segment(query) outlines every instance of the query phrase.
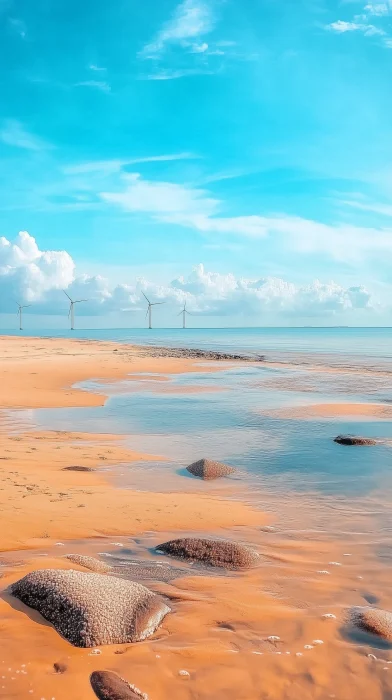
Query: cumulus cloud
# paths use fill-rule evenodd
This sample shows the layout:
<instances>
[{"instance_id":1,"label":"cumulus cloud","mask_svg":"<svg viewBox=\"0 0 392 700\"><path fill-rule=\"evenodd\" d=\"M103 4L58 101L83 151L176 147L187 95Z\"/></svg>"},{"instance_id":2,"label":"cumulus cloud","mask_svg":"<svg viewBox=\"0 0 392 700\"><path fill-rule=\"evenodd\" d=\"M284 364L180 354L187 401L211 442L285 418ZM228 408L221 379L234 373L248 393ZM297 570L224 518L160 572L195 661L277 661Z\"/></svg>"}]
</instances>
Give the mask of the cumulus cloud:
<instances>
[{"instance_id":1,"label":"cumulus cloud","mask_svg":"<svg viewBox=\"0 0 392 700\"><path fill-rule=\"evenodd\" d=\"M364 286L344 287L333 282L323 283L317 280L307 286L299 286L280 278L266 277L255 279L239 278L232 274L223 274L207 271L202 264L197 265L188 276L181 276L165 285L157 285L142 278L136 279L133 285L118 284L112 288L101 275L76 274L75 263L66 251L41 251L33 237L26 232L20 232L13 243L4 237L0 239L0 313L15 312L16 302L31 304L30 313L49 314L65 314L69 303L64 294L64 289L73 300L86 299L85 303L78 305L78 315L108 315L113 313L145 311L145 303L142 291L153 301L163 301L178 308L186 301L188 310L195 315L259 317L264 318L270 314L274 319L300 317L327 317L339 313L349 314L359 310L374 309L378 306Z\"/></svg>"}]
</instances>

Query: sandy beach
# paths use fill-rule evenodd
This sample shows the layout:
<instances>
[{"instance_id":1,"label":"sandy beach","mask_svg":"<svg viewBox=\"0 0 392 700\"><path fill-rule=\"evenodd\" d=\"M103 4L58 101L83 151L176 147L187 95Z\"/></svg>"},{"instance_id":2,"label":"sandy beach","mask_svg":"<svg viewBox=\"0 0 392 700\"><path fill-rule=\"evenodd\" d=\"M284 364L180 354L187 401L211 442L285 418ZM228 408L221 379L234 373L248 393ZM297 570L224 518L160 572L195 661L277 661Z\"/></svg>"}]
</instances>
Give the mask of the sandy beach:
<instances>
[{"instance_id":1,"label":"sandy beach","mask_svg":"<svg viewBox=\"0 0 392 700\"><path fill-rule=\"evenodd\" d=\"M263 494L263 506L251 502L251 498L233 499L233 493L215 483L209 489L173 492L115 487L101 468L116 465L166 458L166 454L152 455L128 448L133 436L88 433L75 431L39 431L24 424L24 412L17 409L103 406L106 395L77 389L74 384L88 379L111 383L129 376L136 382L160 381L164 392L171 376L201 371L195 360L144 355L135 347L103 342L24 338L0 338L0 547L1 597L0 604L0 697L20 699L30 697L46 700L94 700L89 681L90 672L101 669L114 670L155 700L176 699L323 700L327 698L384 700L392 696L392 654L388 646L375 650L366 643L353 644L343 631L347 606L366 604L371 599L385 609L392 609L388 570L374 548L388 546L388 534L380 535L382 505L375 496L364 497L360 503L303 494ZM226 576L213 571L201 573L184 566L184 575L170 582L155 581L145 584L168 599L172 610L156 633L143 643L103 646L98 653L73 647L41 616L8 594L8 586L28 572L44 568L83 569L64 558L64 554L77 552L104 559L102 552L115 556L129 548L133 555L153 562L152 547L171 538L194 534L218 536L246 543L260 554L260 567ZM68 471L69 466L89 467L92 471ZM64 673L55 673L54 664L64 665ZM319 413L328 417L331 413L320 404Z\"/></svg>"}]
</instances>

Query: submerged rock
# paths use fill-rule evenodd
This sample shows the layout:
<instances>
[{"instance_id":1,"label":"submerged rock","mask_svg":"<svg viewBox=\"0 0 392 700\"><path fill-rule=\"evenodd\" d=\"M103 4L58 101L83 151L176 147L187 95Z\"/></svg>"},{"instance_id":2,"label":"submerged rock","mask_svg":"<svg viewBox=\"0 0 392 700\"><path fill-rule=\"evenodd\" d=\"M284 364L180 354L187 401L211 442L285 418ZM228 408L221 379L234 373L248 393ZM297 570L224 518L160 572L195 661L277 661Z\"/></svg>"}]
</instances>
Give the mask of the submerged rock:
<instances>
[{"instance_id":1,"label":"submerged rock","mask_svg":"<svg viewBox=\"0 0 392 700\"><path fill-rule=\"evenodd\" d=\"M205 480L212 480L218 478L223 477L235 472L235 469L223 463L203 458L193 463L187 467L187 471L195 476Z\"/></svg>"},{"instance_id":2,"label":"submerged rock","mask_svg":"<svg viewBox=\"0 0 392 700\"><path fill-rule=\"evenodd\" d=\"M94 671L90 677L90 681L93 691L100 700L148 700L147 696L134 686L130 684L117 674L111 671Z\"/></svg>"},{"instance_id":3,"label":"submerged rock","mask_svg":"<svg viewBox=\"0 0 392 700\"><path fill-rule=\"evenodd\" d=\"M351 622L358 628L374 634L382 638L387 641L392 642L392 613L378 608L363 606L365 607L355 607L351 609L350 614Z\"/></svg>"},{"instance_id":4,"label":"submerged rock","mask_svg":"<svg viewBox=\"0 0 392 700\"><path fill-rule=\"evenodd\" d=\"M69 570L55 570L47 569L32 572L12 585L11 592L14 596L30 607L36 610L47 620L72 644L78 647L93 647L109 644L118 644L143 640L153 634L170 608L156 595L140 584L106 575Z\"/></svg>"},{"instance_id":5,"label":"submerged rock","mask_svg":"<svg viewBox=\"0 0 392 700\"><path fill-rule=\"evenodd\" d=\"M244 545L234 542L222 540L216 540L204 538L183 538L181 539L171 540L156 547L156 551L180 558L202 562L208 565L230 569L238 569L249 568L259 563L259 557L258 553Z\"/></svg>"},{"instance_id":6,"label":"submerged rock","mask_svg":"<svg viewBox=\"0 0 392 700\"><path fill-rule=\"evenodd\" d=\"M365 446L378 444L376 440L372 438L363 437L359 436L343 435L338 435L334 440L334 442L344 445L365 445Z\"/></svg>"},{"instance_id":7,"label":"submerged rock","mask_svg":"<svg viewBox=\"0 0 392 700\"><path fill-rule=\"evenodd\" d=\"M99 573L107 573L111 571L113 567L98 559L88 556L81 555L77 554L69 554L65 557L74 563L79 565L90 570L91 571Z\"/></svg>"}]
</instances>

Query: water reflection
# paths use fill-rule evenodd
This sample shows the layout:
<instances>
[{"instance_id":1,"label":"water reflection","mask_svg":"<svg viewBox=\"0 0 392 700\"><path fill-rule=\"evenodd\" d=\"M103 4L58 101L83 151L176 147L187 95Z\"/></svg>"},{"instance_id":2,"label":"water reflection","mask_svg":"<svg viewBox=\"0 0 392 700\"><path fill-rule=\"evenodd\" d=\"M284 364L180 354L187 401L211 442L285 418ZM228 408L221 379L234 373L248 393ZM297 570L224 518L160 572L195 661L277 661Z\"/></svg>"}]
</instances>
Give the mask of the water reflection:
<instances>
[{"instance_id":1,"label":"water reflection","mask_svg":"<svg viewBox=\"0 0 392 700\"><path fill-rule=\"evenodd\" d=\"M391 449L387 443L368 448L347 448L333 443L333 437L338 433L356 433L372 437L392 438L392 422L377 420L360 421L344 417L331 421L319 419L303 421L274 416L272 409L313 403L342 401L341 383L349 390L347 376L329 373L327 379L323 376L323 395L321 400L317 373L311 373L311 381L318 391L298 390L299 385L310 378L302 371L247 366L218 372L205 372L189 375L180 375L169 381L143 382L125 381L115 385L86 382L81 386L88 390L106 392L109 396L106 406L88 408L40 409L33 412L32 419L40 429L72 430L129 435L129 445L136 450L165 456L169 461L154 465L160 472L173 475L181 466L203 456L221 460L238 467L254 483L282 484L301 491L320 489L327 493L361 494L389 485ZM347 397L351 401L376 400L367 393L368 386L355 380ZM210 391L186 393L188 387L209 387ZM391 394L385 384L378 387L383 392L384 400L391 400ZM124 477L127 468L121 468ZM149 469L144 461L143 470Z\"/></svg>"}]
</instances>

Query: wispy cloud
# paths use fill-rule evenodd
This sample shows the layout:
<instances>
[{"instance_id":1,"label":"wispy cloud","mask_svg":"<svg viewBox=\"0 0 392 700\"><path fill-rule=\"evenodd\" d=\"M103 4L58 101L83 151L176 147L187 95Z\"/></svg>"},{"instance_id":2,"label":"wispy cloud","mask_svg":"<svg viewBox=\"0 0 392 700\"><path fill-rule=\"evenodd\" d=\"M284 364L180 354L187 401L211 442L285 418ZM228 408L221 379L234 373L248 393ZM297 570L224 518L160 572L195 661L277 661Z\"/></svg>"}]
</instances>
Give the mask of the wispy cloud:
<instances>
[{"instance_id":1,"label":"wispy cloud","mask_svg":"<svg viewBox=\"0 0 392 700\"><path fill-rule=\"evenodd\" d=\"M103 92L108 93L111 91L111 86L105 81L89 80L85 80L87 81L81 81L75 84L75 86L86 87L87 87L99 90Z\"/></svg>"},{"instance_id":2,"label":"wispy cloud","mask_svg":"<svg viewBox=\"0 0 392 700\"><path fill-rule=\"evenodd\" d=\"M264 216L258 214L228 217L221 214L226 204L215 198L207 191L203 189L169 182L143 180L138 174L124 176L125 189L119 192L101 192L102 200L130 212L145 212L157 221L174 224L199 231L206 234L227 234L254 239L273 236L283 237L289 247L308 253L327 254L335 260L356 262L364 258L388 255L392 256L392 228L358 227L340 223L327 224L312 220L284 214Z\"/></svg>"},{"instance_id":3,"label":"wispy cloud","mask_svg":"<svg viewBox=\"0 0 392 700\"><path fill-rule=\"evenodd\" d=\"M47 149L52 147L49 143L31 133L24 128L23 124L16 120L6 120L0 129L0 140L7 145L29 150L37 151Z\"/></svg>"},{"instance_id":4,"label":"wispy cloud","mask_svg":"<svg viewBox=\"0 0 392 700\"><path fill-rule=\"evenodd\" d=\"M9 18L8 22L10 27L13 32L17 34L23 39L25 39L27 34L27 29L25 24L24 21L17 18Z\"/></svg>"},{"instance_id":5,"label":"wispy cloud","mask_svg":"<svg viewBox=\"0 0 392 700\"><path fill-rule=\"evenodd\" d=\"M173 69L161 69L156 72L140 76L139 77L140 80L146 80L161 81L174 80L194 75L209 75L216 74L217 71L210 70L206 67L197 67L193 68Z\"/></svg>"},{"instance_id":6,"label":"wispy cloud","mask_svg":"<svg viewBox=\"0 0 392 700\"><path fill-rule=\"evenodd\" d=\"M156 162L178 161L182 160L199 158L199 156L186 152L181 153L145 156L133 158L115 159L100 161L90 161L67 166L62 170L66 174L77 174L94 173L109 174L118 172L124 167L128 165Z\"/></svg>"},{"instance_id":7,"label":"wispy cloud","mask_svg":"<svg viewBox=\"0 0 392 700\"><path fill-rule=\"evenodd\" d=\"M350 22L339 20L332 23L326 28L337 33L356 32L356 31L364 33L366 37L367 36L381 35L385 35L385 31L374 26L375 25L370 24L354 22Z\"/></svg>"},{"instance_id":8,"label":"wispy cloud","mask_svg":"<svg viewBox=\"0 0 392 700\"><path fill-rule=\"evenodd\" d=\"M369 2L364 8L361 14L357 14L350 20L337 20L325 26L327 30L341 35L354 32L359 33L367 37L380 37L380 44L386 48L392 48L392 39L389 34L390 29L389 24L385 20L391 15L392 9L392 0L386 0L386 2Z\"/></svg>"},{"instance_id":9,"label":"wispy cloud","mask_svg":"<svg viewBox=\"0 0 392 700\"><path fill-rule=\"evenodd\" d=\"M188 44L197 38L208 34L213 28L215 23L215 19L211 10L207 3L202 0L185 0L178 5L171 19L167 21L152 41L146 45L140 53L140 57L145 58L155 58L164 51L168 45Z\"/></svg>"},{"instance_id":10,"label":"wispy cloud","mask_svg":"<svg viewBox=\"0 0 392 700\"><path fill-rule=\"evenodd\" d=\"M105 72L107 68L99 66L95 64L91 64L88 66L90 70L100 72Z\"/></svg>"}]
</instances>

